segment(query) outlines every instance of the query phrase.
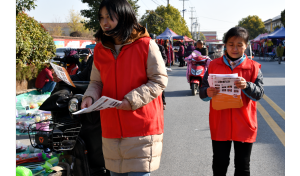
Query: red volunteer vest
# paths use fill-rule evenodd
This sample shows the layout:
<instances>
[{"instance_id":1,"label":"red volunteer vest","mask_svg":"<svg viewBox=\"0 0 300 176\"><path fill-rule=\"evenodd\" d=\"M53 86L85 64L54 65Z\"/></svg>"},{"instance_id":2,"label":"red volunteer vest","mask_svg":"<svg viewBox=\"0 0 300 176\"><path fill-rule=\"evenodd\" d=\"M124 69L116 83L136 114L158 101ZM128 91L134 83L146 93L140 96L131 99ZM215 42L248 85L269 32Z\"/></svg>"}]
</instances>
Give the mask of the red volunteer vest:
<instances>
[{"instance_id":1,"label":"red volunteer vest","mask_svg":"<svg viewBox=\"0 0 300 176\"><path fill-rule=\"evenodd\" d=\"M99 43L95 46L94 61L95 66L99 70L103 84L102 96L110 97L122 101L125 95L134 89L135 89L148 82L147 73L147 62L150 38L148 37L143 37L128 45L123 46L116 60L111 50ZM163 133L163 127L164 123L163 118L163 105L161 95L160 95L148 104L134 111L118 110L114 108L99 111L100 112L102 131L102 136L106 138L113 138L130 137L154 135Z\"/></svg>"},{"instance_id":2,"label":"red volunteer vest","mask_svg":"<svg viewBox=\"0 0 300 176\"><path fill-rule=\"evenodd\" d=\"M211 139L218 141L227 141L229 140L247 142L251 143L255 142L257 134L257 119L256 102L248 98L242 91L241 96L242 94L243 107L239 108L226 109L222 110L214 110L212 107L212 102L210 102L209 124L210 124ZM261 65L255 61L251 60L246 56L245 60L239 65L232 70L223 62L223 56L212 61L208 69L208 74L229 74L238 73L238 77L242 77L248 82L255 82Z\"/></svg>"}]
</instances>

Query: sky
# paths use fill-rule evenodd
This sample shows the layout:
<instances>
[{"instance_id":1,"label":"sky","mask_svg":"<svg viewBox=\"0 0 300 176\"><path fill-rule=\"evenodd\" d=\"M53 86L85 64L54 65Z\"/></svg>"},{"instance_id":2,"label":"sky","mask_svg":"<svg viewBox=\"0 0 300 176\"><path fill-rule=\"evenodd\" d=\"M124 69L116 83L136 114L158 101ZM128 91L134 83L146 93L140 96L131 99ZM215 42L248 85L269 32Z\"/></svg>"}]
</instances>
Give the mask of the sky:
<instances>
[{"instance_id":1,"label":"sky","mask_svg":"<svg viewBox=\"0 0 300 176\"><path fill-rule=\"evenodd\" d=\"M249 1L237 0L189 0L182 1L178 0L169 0L169 3L180 11L183 11L183 2L185 10L184 17L190 30L191 26L191 15L193 10L193 17L198 17L197 21L200 23L200 31L217 31L217 38L222 39L224 33L234 26L238 24L238 21L250 15L256 15L260 17L262 21L274 18L274 17L279 15L285 8L285 1L281 0L253 0ZM82 0L37 0L36 2L37 8L28 12L29 16L34 17L38 21L43 23L46 22L54 22L56 21L65 22L70 10L73 9L78 12L81 10L89 8L87 4L80 1ZM155 10L160 5L167 6L167 0L139 0L138 4L140 7L138 12L139 18L148 10Z\"/></svg>"}]
</instances>

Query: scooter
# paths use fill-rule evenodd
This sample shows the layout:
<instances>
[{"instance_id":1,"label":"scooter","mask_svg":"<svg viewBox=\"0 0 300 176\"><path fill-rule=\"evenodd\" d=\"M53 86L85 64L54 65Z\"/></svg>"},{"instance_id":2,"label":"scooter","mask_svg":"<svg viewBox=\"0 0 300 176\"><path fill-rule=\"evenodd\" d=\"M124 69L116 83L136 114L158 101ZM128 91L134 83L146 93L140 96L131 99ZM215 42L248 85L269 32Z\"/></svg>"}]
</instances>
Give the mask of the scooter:
<instances>
[{"instance_id":1,"label":"scooter","mask_svg":"<svg viewBox=\"0 0 300 176\"><path fill-rule=\"evenodd\" d=\"M188 60L186 59L184 60L188 62L187 65L188 65L187 72L187 80L189 84L190 82L190 88L192 92L192 95L196 95L198 88L201 86L203 78L207 68L206 67L209 63L211 61L209 57L205 56L207 57L196 56L198 57L193 57L193 58Z\"/></svg>"},{"instance_id":2,"label":"scooter","mask_svg":"<svg viewBox=\"0 0 300 176\"><path fill-rule=\"evenodd\" d=\"M40 106L40 110L51 111L52 119L35 123L30 126L28 132L31 145L35 148L43 149L46 152L61 152L65 153L60 158L58 162L68 166L63 168L66 172L65 176L109 176L110 172L105 167L102 149L102 132L101 128L100 115L99 111L95 111L87 114L73 115L72 113L80 110L83 94L88 87L89 81L73 81L76 87L74 88L69 86L63 82L60 82L62 89L55 92Z\"/></svg>"}]
</instances>

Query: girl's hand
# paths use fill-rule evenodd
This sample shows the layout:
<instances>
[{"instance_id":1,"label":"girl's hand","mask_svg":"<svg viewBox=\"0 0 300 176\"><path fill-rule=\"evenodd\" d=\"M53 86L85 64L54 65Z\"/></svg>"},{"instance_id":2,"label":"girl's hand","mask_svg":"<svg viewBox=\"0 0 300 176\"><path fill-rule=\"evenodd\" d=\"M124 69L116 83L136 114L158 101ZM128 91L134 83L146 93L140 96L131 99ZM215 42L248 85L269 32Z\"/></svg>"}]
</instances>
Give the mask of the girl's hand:
<instances>
[{"instance_id":1,"label":"girl's hand","mask_svg":"<svg viewBox=\"0 0 300 176\"><path fill-rule=\"evenodd\" d=\"M131 105L127 99L123 99L121 104L120 105L116 107L116 109L127 110L132 110L131 107Z\"/></svg>"},{"instance_id":2,"label":"girl's hand","mask_svg":"<svg viewBox=\"0 0 300 176\"><path fill-rule=\"evenodd\" d=\"M92 101L93 101L91 97L87 97L82 101L81 105L81 109L87 108L92 105Z\"/></svg>"},{"instance_id":3,"label":"girl's hand","mask_svg":"<svg viewBox=\"0 0 300 176\"><path fill-rule=\"evenodd\" d=\"M213 87L209 87L208 89L207 87L207 93L208 97L212 97L216 95L221 91Z\"/></svg>"},{"instance_id":4,"label":"girl's hand","mask_svg":"<svg viewBox=\"0 0 300 176\"><path fill-rule=\"evenodd\" d=\"M235 84L237 88L244 89L247 87L247 83L245 79L243 78L242 77L240 81L235 81Z\"/></svg>"}]
</instances>

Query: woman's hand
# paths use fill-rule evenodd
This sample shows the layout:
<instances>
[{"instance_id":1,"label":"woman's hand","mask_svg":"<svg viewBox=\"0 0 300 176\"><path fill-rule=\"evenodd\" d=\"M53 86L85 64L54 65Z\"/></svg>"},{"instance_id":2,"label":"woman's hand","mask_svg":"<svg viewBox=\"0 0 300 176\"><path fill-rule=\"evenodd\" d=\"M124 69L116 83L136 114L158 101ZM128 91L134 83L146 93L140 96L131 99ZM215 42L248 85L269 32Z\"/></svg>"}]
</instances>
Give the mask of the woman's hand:
<instances>
[{"instance_id":1,"label":"woman's hand","mask_svg":"<svg viewBox=\"0 0 300 176\"><path fill-rule=\"evenodd\" d=\"M244 89L247 87L247 83L245 79L243 78L242 77L240 81L235 81L235 84L237 88Z\"/></svg>"},{"instance_id":2,"label":"woman's hand","mask_svg":"<svg viewBox=\"0 0 300 176\"><path fill-rule=\"evenodd\" d=\"M216 95L221 91L213 87L209 87L208 89L207 87L207 93L208 97L212 97Z\"/></svg>"},{"instance_id":3,"label":"woman's hand","mask_svg":"<svg viewBox=\"0 0 300 176\"><path fill-rule=\"evenodd\" d=\"M53 78L54 82L58 82L57 83L61 81L57 76L56 73L53 73Z\"/></svg>"},{"instance_id":4,"label":"woman's hand","mask_svg":"<svg viewBox=\"0 0 300 176\"><path fill-rule=\"evenodd\" d=\"M82 101L81 105L81 109L87 108L92 105L93 100L92 99L91 97L87 97Z\"/></svg>"},{"instance_id":5,"label":"woman's hand","mask_svg":"<svg viewBox=\"0 0 300 176\"><path fill-rule=\"evenodd\" d=\"M123 99L121 104L120 105L116 107L116 109L127 110L132 110L131 107L131 105L127 99Z\"/></svg>"}]
</instances>

